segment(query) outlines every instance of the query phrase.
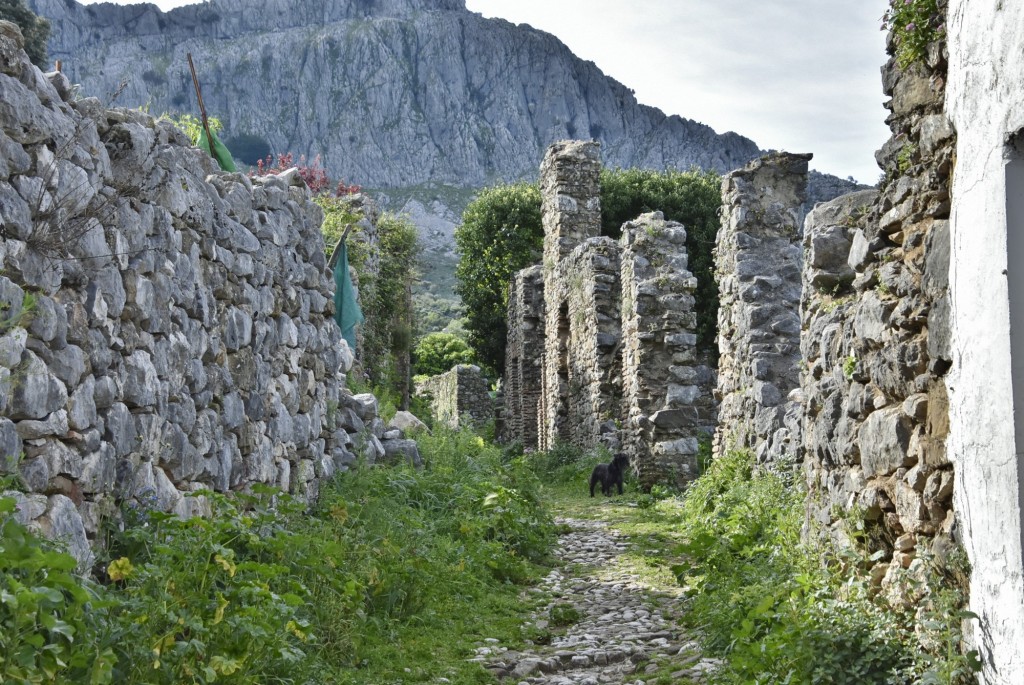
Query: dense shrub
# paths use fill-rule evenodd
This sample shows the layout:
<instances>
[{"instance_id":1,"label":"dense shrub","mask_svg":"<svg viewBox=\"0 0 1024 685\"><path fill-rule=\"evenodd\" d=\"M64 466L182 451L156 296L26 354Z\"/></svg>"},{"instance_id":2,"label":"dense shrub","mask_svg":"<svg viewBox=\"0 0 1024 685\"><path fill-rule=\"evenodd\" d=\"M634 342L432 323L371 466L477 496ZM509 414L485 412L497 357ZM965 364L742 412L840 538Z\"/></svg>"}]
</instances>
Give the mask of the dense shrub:
<instances>
[{"instance_id":1,"label":"dense shrub","mask_svg":"<svg viewBox=\"0 0 1024 685\"><path fill-rule=\"evenodd\" d=\"M890 0L890 6L883 15L882 31L892 31L895 37L896 56L900 66L904 68L925 58L929 44L945 34L945 17L939 12L938 0Z\"/></svg>"},{"instance_id":2,"label":"dense shrub","mask_svg":"<svg viewBox=\"0 0 1024 685\"><path fill-rule=\"evenodd\" d=\"M806 493L786 476L755 468L749 453L732 453L716 460L685 494L681 507L668 514L687 542L676 551L689 561L673 569L692 597L688 621L703 630L708 648L727 662L717 681L725 683L822 683L838 685L901 685L922 682L947 685L971 682L971 656L958 655L960 617L946 591L938 592L922 614L939 620L943 627L932 635L942 647L937 654L921 649L915 630L921 629L912 611L895 610L873 596L866 581L845 571L857 567L855 559L845 565L822 566L821 559L836 558L829 550L807 548L800 539Z\"/></svg>"},{"instance_id":3,"label":"dense shrub","mask_svg":"<svg viewBox=\"0 0 1024 685\"><path fill-rule=\"evenodd\" d=\"M428 334L419 339L414 350L414 363L415 373L430 376L446 373L458 364L472 364L475 360L475 354L473 350L462 338L450 333L437 332Z\"/></svg>"},{"instance_id":4,"label":"dense shrub","mask_svg":"<svg viewBox=\"0 0 1024 685\"><path fill-rule=\"evenodd\" d=\"M55 544L37 537L14 518L16 503L13 498L0 498L0 682L23 683L58 683L65 682L110 683L115 659L109 640L102 639L99 623L106 617L106 604L100 589L76 576L76 561Z\"/></svg>"},{"instance_id":5,"label":"dense shrub","mask_svg":"<svg viewBox=\"0 0 1024 685\"><path fill-rule=\"evenodd\" d=\"M698 347L717 357L717 321L719 296L714 274L714 250L719 223L719 211L721 204L721 178L714 172L691 171L687 172L671 171L660 172L640 169L602 170L601 181L602 234L618 239L623 224L646 212L661 211L667 220L677 221L683 224L687 233L686 245L689 259L689 269L698 278L698 286L694 293L697 324Z\"/></svg>"}]
</instances>

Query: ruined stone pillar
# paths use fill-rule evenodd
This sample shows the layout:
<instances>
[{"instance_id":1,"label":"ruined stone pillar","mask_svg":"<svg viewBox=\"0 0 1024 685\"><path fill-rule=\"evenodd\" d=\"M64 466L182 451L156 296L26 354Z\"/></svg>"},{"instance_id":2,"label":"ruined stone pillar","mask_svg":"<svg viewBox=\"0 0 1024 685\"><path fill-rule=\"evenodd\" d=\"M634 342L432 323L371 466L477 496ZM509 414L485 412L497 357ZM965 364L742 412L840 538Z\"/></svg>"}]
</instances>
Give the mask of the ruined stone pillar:
<instances>
[{"instance_id":1,"label":"ruined stone pillar","mask_svg":"<svg viewBox=\"0 0 1024 685\"><path fill-rule=\"evenodd\" d=\"M717 392L720 398L719 422L714 441L715 456L729 449L752 449L760 462L799 455L799 441L792 433L799 430L799 407L787 401L790 392L799 387L800 333L799 308L802 284L802 249L800 243L800 209L806 197L809 154L772 153L723 178L723 207L722 224L717 237L716 272L720 291L719 334L720 361Z\"/></svg>"},{"instance_id":2,"label":"ruined stone pillar","mask_svg":"<svg viewBox=\"0 0 1024 685\"><path fill-rule=\"evenodd\" d=\"M626 410L624 445L644 489L658 483L683 486L696 478L699 472L697 461L700 415L695 405L700 395L696 365L696 320L693 292L698 282L688 269L688 254L685 246L686 232L681 224L665 221L660 211L642 216L623 227L621 242L623 249L621 264L622 301L622 373Z\"/></svg>"},{"instance_id":3,"label":"ruined stone pillar","mask_svg":"<svg viewBox=\"0 0 1024 685\"><path fill-rule=\"evenodd\" d=\"M569 359L570 329L568 304L559 274L559 265L581 242L600 234L599 145L595 142L563 141L550 146L541 165L540 185L542 197L542 217L545 234L544 243L544 288L546 297L544 371L540 414L539 449L549 449L558 439L569 440L568 420L570 399Z\"/></svg>"},{"instance_id":4,"label":"ruined stone pillar","mask_svg":"<svg viewBox=\"0 0 1024 685\"><path fill-rule=\"evenodd\" d=\"M520 442L524 449L536 450L538 446L538 421L541 398L545 336L545 318L543 268L539 265L519 271L514 278L509 296L508 330L504 394L506 411L505 440Z\"/></svg>"}]
</instances>

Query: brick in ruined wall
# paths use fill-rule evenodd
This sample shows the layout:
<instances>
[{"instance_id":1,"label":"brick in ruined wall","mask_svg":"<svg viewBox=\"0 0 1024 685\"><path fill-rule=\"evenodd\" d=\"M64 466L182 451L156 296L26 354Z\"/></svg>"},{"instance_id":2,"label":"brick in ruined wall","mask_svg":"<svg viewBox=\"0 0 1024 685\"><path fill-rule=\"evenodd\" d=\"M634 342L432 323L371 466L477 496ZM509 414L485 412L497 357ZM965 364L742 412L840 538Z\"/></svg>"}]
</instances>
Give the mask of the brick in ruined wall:
<instances>
[{"instance_id":1,"label":"brick in ruined wall","mask_svg":"<svg viewBox=\"0 0 1024 685\"><path fill-rule=\"evenodd\" d=\"M720 291L718 395L721 399L714 449L717 455L728 449L752 449L760 462L783 458L798 459L799 437L792 435L797 409L788 403L790 392L799 387L798 371L800 324L798 311L801 288L800 208L805 199L809 156L774 152L723 178L723 218L716 245L716 270Z\"/></svg>"},{"instance_id":2,"label":"brick in ruined wall","mask_svg":"<svg viewBox=\"0 0 1024 685\"><path fill-rule=\"evenodd\" d=\"M644 215L623 226L621 271L622 293L622 378L625 391L625 446L642 487L664 482L683 487L698 476L697 456L701 417L697 407L701 396L701 374L696 354L696 317L693 310L696 279L689 271L685 229L678 223L665 221L661 212Z\"/></svg>"},{"instance_id":3,"label":"brick in ruined wall","mask_svg":"<svg viewBox=\"0 0 1024 685\"><path fill-rule=\"evenodd\" d=\"M538 449L538 422L542 383L545 338L544 331L545 320L543 271L541 266L534 266L517 273L511 286L509 302L508 325L509 332L506 351L506 365L504 390L505 412L505 441L518 442L525 448L533 450Z\"/></svg>"}]
</instances>

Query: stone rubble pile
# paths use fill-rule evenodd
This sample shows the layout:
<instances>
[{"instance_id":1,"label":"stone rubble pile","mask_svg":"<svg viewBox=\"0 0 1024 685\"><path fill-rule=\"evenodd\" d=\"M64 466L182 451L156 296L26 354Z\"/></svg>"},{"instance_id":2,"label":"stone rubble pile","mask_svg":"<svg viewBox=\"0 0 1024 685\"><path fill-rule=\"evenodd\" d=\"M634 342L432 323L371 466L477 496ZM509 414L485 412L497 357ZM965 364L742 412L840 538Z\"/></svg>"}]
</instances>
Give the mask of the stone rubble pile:
<instances>
[{"instance_id":1,"label":"stone rubble pile","mask_svg":"<svg viewBox=\"0 0 1024 685\"><path fill-rule=\"evenodd\" d=\"M619 683L639 685L668 675L675 682L702 682L719 665L716 660L703 658L696 642L678 629L678 619L685 606L680 590L673 593L652 591L636 576L619 566L619 557L628 550L628 544L604 522L564 519L572 530L561 538L556 552L561 562L533 591L552 599L533 616L533 627L541 632L549 630L555 635L548 644L521 651L512 651L493 640L487 640L478 647L472 660L482 664L500 679L534 685L593 685ZM579 620L561 631L551 623L559 609L568 606L578 612Z\"/></svg>"},{"instance_id":2,"label":"stone rubble pile","mask_svg":"<svg viewBox=\"0 0 1024 685\"><path fill-rule=\"evenodd\" d=\"M343 386L352 358L333 319L333 281L327 269L320 227L322 214L295 173L252 179L241 173L224 174L172 124L136 110L108 109L95 98L77 99L62 73L44 74L28 61L17 26L0 21L0 447L0 475L15 475L28 494L19 494L18 518L48 534L65 539L83 569L91 566L90 540L121 503L140 500L184 516L208 512L205 498L185 496L197 490L230 491L265 482L306 498L316 497L319 480L351 466L361 451L369 462L388 457L418 459L402 436L385 428L372 395L353 395Z\"/></svg>"}]
</instances>

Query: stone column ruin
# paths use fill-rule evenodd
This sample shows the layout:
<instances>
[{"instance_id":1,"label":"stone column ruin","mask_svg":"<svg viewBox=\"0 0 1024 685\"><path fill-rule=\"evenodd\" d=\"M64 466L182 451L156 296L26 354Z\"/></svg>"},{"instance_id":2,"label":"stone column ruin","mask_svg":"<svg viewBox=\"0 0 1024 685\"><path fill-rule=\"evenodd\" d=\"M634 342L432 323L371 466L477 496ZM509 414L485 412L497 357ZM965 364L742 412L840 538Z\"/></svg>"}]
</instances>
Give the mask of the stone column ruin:
<instances>
[{"instance_id":1,"label":"stone column ruin","mask_svg":"<svg viewBox=\"0 0 1024 685\"><path fill-rule=\"evenodd\" d=\"M587 325L586 319L596 313L593 307L603 293L584 289L586 285L582 271L571 272L572 284L566 284L565 277L570 274L563 262L584 241L598 236L600 231L599 160L599 144L595 142L563 141L550 146L541 166L540 179L544 233L544 288L546 301L544 366L539 443L540 449L550 449L558 440L569 441L582 436L572 427L580 424L578 416L570 418L582 392L595 385L594 380L580 375L586 369L578 363L570 370L570 348L583 348L582 330L586 329L592 336L598 333L599 325ZM579 253L574 260L577 269L609 269L608 265ZM594 398L585 398L582 402L594 404Z\"/></svg>"},{"instance_id":2,"label":"stone column ruin","mask_svg":"<svg viewBox=\"0 0 1024 685\"><path fill-rule=\"evenodd\" d=\"M665 221L661 212L654 212L624 225L621 241L623 249L621 272L622 293L623 379L627 430L624 436L625 448L644 489L661 482L684 486L700 475L697 460L700 415L696 406L700 393L696 363L696 319L693 294L698 282L688 269L685 229L680 223Z\"/></svg>"},{"instance_id":3,"label":"stone column ruin","mask_svg":"<svg viewBox=\"0 0 1024 685\"><path fill-rule=\"evenodd\" d=\"M801 205L805 202L810 154L775 153L752 162L723 178L723 221L717 237L716 272L720 289L718 394L720 399L719 422L714 441L714 454L719 455L730 449L752 449L760 462L779 459L785 455L797 459L799 443L800 405L786 401L791 391L799 388L800 334L799 310L803 257L800 242Z\"/></svg>"}]
</instances>

